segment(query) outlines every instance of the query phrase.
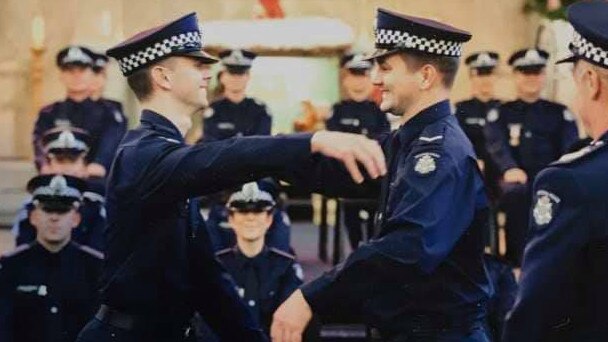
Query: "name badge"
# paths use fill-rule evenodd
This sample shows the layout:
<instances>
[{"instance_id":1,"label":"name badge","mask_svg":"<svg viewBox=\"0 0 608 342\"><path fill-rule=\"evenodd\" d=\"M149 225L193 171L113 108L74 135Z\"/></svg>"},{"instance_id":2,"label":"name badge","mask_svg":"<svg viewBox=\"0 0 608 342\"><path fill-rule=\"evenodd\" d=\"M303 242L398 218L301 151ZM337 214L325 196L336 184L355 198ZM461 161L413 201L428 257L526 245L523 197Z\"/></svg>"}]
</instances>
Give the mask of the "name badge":
<instances>
[{"instance_id":1,"label":"name badge","mask_svg":"<svg viewBox=\"0 0 608 342\"><path fill-rule=\"evenodd\" d=\"M235 127L236 126L232 123L228 122L220 122L217 127L220 129L225 130L233 130Z\"/></svg>"}]
</instances>

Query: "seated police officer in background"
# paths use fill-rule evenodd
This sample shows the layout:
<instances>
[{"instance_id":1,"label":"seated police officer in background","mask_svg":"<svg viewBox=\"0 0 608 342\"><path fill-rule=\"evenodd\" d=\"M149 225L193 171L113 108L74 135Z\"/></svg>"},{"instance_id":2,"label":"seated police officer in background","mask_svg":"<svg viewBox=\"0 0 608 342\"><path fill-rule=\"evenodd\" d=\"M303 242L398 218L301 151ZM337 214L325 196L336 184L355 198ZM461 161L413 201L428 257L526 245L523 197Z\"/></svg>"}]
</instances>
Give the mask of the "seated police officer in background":
<instances>
[{"instance_id":1,"label":"seated police officer in background","mask_svg":"<svg viewBox=\"0 0 608 342\"><path fill-rule=\"evenodd\" d=\"M478 158L479 165L484 175L486 188L492 200L496 200L499 194L498 187L498 182L500 175L495 164L489 156L486 147L485 137L483 131L486 122L486 118L489 111L499 106L500 102L495 96L496 71L500 58L498 53L490 51L480 51L470 55L465 59L465 63L468 68L468 72L471 88L472 98L455 104L455 114L463 130L472 143L476 154Z\"/></svg>"},{"instance_id":2,"label":"seated police officer in background","mask_svg":"<svg viewBox=\"0 0 608 342\"><path fill-rule=\"evenodd\" d=\"M272 118L269 114L266 105L256 99L246 96L247 87L251 78L250 70L257 54L246 50L235 49L220 52L219 57L224 69L218 73L218 86L221 90L220 96L212 101L209 107L204 111L203 126L203 135L201 140L207 142L221 140L236 136L271 135ZM226 228L227 215L225 204L227 197L231 195L229 191L212 195L208 200L209 210L209 219L207 223L210 233L223 238L215 240L220 242L216 250L222 249L231 246L233 243L225 243L225 237L234 237ZM289 239L280 248L289 247ZM272 233L276 232L273 226Z\"/></svg>"},{"instance_id":3,"label":"seated police officer in background","mask_svg":"<svg viewBox=\"0 0 608 342\"><path fill-rule=\"evenodd\" d=\"M376 103L370 100L373 87L370 75L371 62L363 59L364 54L348 54L341 59L342 90L345 96L343 100L333 105L330 115L326 122L326 128L331 131L337 131L360 134L372 137L390 131L390 126L385 114L379 108ZM374 205L364 206L344 203L344 223L348 232L349 240L352 248L355 249L363 239L363 230L365 227L367 237L372 236L373 219L376 209Z\"/></svg>"},{"instance_id":4,"label":"seated police officer in background","mask_svg":"<svg viewBox=\"0 0 608 342\"><path fill-rule=\"evenodd\" d=\"M382 182L376 236L367 243L361 244L343 263L294 292L275 312L271 331L272 341L298 341L313 313L320 315L321 320L349 317L358 322L363 321L384 341L487 341L485 320L487 300L492 291L484 266L482 233L487 223L487 200L473 148L451 111L448 99L458 67L463 44L472 37L469 33L429 19L412 17L379 8L376 20L376 52L372 57L376 63L372 72L374 84L382 91L381 109L400 116L401 127L384 139L382 145L387 156L389 172ZM375 188L369 195L379 196Z\"/></svg>"},{"instance_id":5,"label":"seated police officer in background","mask_svg":"<svg viewBox=\"0 0 608 342\"><path fill-rule=\"evenodd\" d=\"M280 202L280 185L273 178L265 178L256 182L261 190L271 194L275 203L274 209L272 212L272 222L265 235L265 244L271 247L279 249L283 251L292 253L293 250L290 245L291 229L291 222L287 213ZM229 216L230 212L229 208L225 203L227 199L223 201L216 201L212 202L206 224L214 250L217 251L232 247L236 244L237 241L235 233L229 221ZM228 191L221 192L228 197L233 193Z\"/></svg>"},{"instance_id":6,"label":"seated police officer in background","mask_svg":"<svg viewBox=\"0 0 608 342\"><path fill-rule=\"evenodd\" d=\"M102 264L102 253L71 241L72 230L79 225L81 218L79 211L85 186L84 180L68 176L55 175L43 175L32 178L28 184L28 189L32 194L34 207L30 215L30 220L36 231L36 240L20 247L0 258L0 342L57 341L72 342L98 305L97 286Z\"/></svg>"},{"instance_id":7,"label":"seated police officer in background","mask_svg":"<svg viewBox=\"0 0 608 342\"><path fill-rule=\"evenodd\" d=\"M229 199L227 205L229 212L229 223L236 235L236 246L215 253L218 258L233 277L238 287L239 294L249 308L257 322L269 334L272 315L278 306L302 284L303 277L302 268L295 260L295 256L284 251L268 246L265 242L265 234L273 222L273 212L276 204L271 194L260 189L256 183L246 183L241 190L232 194Z\"/></svg>"},{"instance_id":8,"label":"seated police officer in background","mask_svg":"<svg viewBox=\"0 0 608 342\"><path fill-rule=\"evenodd\" d=\"M93 51L92 53L93 65L92 69L94 74L91 84L91 99L99 103L105 107L106 113L110 118L110 122L114 125L113 129L118 139L114 140L115 146L108 146L107 148L113 151L115 151L120 141L127 131L128 125L127 119L123 111L123 107L121 103L104 97L104 93L107 82L107 70L109 59L106 55ZM111 165L111 159L109 159L110 164L105 166L107 170Z\"/></svg>"},{"instance_id":9,"label":"seated police officer in background","mask_svg":"<svg viewBox=\"0 0 608 342\"><path fill-rule=\"evenodd\" d=\"M579 116L587 134L594 140L591 144L577 152L564 156L538 174L533 187L534 202L530 224L530 234L525 251L518 295L513 309L508 316L504 338L505 342L548 341L608 341L608 213L606 206L608 163L608 45L608 2L595 0L577 2L568 8L568 19L574 29L574 37L570 44L572 56L562 61L573 63L573 75L575 87L574 109Z\"/></svg>"},{"instance_id":10,"label":"seated police officer in background","mask_svg":"<svg viewBox=\"0 0 608 342\"><path fill-rule=\"evenodd\" d=\"M223 93L221 98L213 102L204 112L203 133L202 140L207 141L221 140L236 136L271 135L272 118L266 105L256 99L246 96L247 87L251 77L250 69L257 54L246 50L224 50L219 54L220 60L224 67L219 77L219 81L223 87Z\"/></svg>"},{"instance_id":11,"label":"seated police officer in background","mask_svg":"<svg viewBox=\"0 0 608 342\"><path fill-rule=\"evenodd\" d=\"M533 48L517 51L510 57L509 63L513 68L518 100L508 102L495 109L488 112L485 129L487 149L490 156L502 174L500 208L506 215L505 229L506 233L506 257L514 266L520 267L527 233L531 196L530 192L533 179L540 170L560 157L578 137L578 131L573 114L564 105L539 98L546 79L546 65L549 55L545 51Z\"/></svg>"},{"instance_id":12,"label":"seated police officer in background","mask_svg":"<svg viewBox=\"0 0 608 342\"><path fill-rule=\"evenodd\" d=\"M41 140L42 134L52 128L68 126L76 127L88 131L91 136L90 151L87 156L87 172L90 177L104 177L115 153L117 142L122 138L121 131L116 129L116 124L114 116L107 115L105 106L91 99L91 85L94 81L93 62L93 52L86 48L79 46L69 46L59 52L56 59L57 65L60 70L60 77L63 84L66 88L67 98L63 101L57 101L41 109L34 127L33 140L36 168L43 171L46 166Z\"/></svg>"},{"instance_id":13,"label":"seated police officer in background","mask_svg":"<svg viewBox=\"0 0 608 342\"><path fill-rule=\"evenodd\" d=\"M301 170L300 164L310 164L322 154L342 161L356 183L362 183L365 179L357 163L363 165L369 178L376 178L386 173L383 153L376 142L360 136L334 132L319 132L313 135L235 138L189 146L184 143L184 135L192 125L191 115L207 105L207 88L210 77L210 64L218 61L203 51L198 22L195 14L191 13L174 21L142 32L109 50L108 55L116 59L143 109L139 127L129 131L119 147L108 179L106 208L108 216L106 260L102 277L101 308L80 334L79 341L180 341L189 338L189 322L196 310L221 339L228 341L258 341L266 339L239 297L230 278L215 257L196 202L189 199L215 192L268 176L295 177Z\"/></svg>"},{"instance_id":14,"label":"seated police officer in background","mask_svg":"<svg viewBox=\"0 0 608 342\"><path fill-rule=\"evenodd\" d=\"M90 137L87 132L73 127L59 127L50 130L42 136L43 147L46 158L46 166L44 174L59 174L73 176L87 181L87 189L83 193L82 202L78 209L82 217L80 224L72 231L72 241L103 251L103 232L105 228L105 213L103 193L103 185L96 181L87 180L87 171L85 159L87 153ZM31 197L24 204L16 218L12 230L16 238L16 245L26 244L35 240L36 232L31 221L31 213L35 206Z\"/></svg>"}]
</instances>

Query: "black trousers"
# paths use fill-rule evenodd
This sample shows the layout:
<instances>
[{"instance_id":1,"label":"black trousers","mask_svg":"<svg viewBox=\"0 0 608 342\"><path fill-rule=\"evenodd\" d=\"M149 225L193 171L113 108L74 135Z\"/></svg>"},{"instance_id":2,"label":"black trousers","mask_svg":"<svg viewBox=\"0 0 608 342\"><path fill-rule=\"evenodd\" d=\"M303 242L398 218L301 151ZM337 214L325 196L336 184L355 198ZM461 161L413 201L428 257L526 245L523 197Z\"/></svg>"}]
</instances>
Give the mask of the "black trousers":
<instances>
[{"instance_id":1,"label":"black trousers","mask_svg":"<svg viewBox=\"0 0 608 342\"><path fill-rule=\"evenodd\" d=\"M178 342L182 341L187 342L192 342L196 341L194 333L188 334L184 332L177 331L173 333L161 334L156 331L138 329L126 330L111 325L94 317L83 329L80 333L76 341L79 342L104 342L108 341L117 342L121 342L125 341L132 342Z\"/></svg>"}]
</instances>

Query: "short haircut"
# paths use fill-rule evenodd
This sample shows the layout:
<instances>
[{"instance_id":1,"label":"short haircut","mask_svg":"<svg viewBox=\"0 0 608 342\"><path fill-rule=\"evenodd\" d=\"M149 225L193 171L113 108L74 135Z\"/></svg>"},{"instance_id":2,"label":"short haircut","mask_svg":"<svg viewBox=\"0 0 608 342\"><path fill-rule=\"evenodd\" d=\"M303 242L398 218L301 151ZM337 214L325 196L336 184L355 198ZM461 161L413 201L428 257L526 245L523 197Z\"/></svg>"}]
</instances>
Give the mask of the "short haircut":
<instances>
[{"instance_id":1,"label":"short haircut","mask_svg":"<svg viewBox=\"0 0 608 342\"><path fill-rule=\"evenodd\" d=\"M417 71L425 65L431 65L438 70L442 77L443 86L449 89L452 87L459 67L459 57L439 56L414 52L406 51L399 53L399 54L405 62L408 67L412 71Z\"/></svg>"},{"instance_id":2,"label":"short haircut","mask_svg":"<svg viewBox=\"0 0 608 342\"><path fill-rule=\"evenodd\" d=\"M134 73L127 77L127 82L139 101L143 101L148 99L152 95L153 89L151 71L151 67L147 67L136 71Z\"/></svg>"}]
</instances>

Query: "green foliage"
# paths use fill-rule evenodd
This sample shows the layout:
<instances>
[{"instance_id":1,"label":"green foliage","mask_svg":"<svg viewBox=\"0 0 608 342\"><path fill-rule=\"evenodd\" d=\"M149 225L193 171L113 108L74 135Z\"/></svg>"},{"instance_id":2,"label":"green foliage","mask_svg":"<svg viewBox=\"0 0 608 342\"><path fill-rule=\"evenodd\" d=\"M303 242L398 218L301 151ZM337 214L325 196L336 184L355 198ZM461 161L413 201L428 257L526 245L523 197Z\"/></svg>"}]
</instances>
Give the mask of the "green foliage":
<instances>
[{"instance_id":1,"label":"green foliage","mask_svg":"<svg viewBox=\"0 0 608 342\"><path fill-rule=\"evenodd\" d=\"M551 11L547 10L547 0L527 0L524 6L524 12L527 13L534 12L538 13L542 16L552 20L559 19L566 19L566 9L570 4L574 3L579 0L561 0L562 6L557 10Z\"/></svg>"}]
</instances>

